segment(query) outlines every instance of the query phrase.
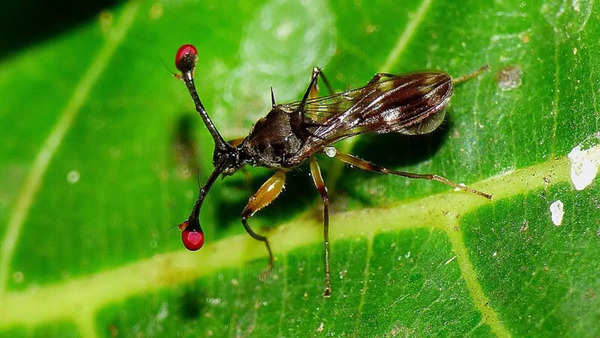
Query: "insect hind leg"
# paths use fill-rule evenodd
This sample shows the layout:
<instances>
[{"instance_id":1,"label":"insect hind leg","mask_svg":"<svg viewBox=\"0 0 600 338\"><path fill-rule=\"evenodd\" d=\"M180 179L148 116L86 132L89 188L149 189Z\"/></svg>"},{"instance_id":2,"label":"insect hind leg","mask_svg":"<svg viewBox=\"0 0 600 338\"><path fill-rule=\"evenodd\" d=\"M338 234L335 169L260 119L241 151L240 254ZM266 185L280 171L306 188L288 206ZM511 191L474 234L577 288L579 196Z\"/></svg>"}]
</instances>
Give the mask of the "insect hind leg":
<instances>
[{"instance_id":1,"label":"insect hind leg","mask_svg":"<svg viewBox=\"0 0 600 338\"><path fill-rule=\"evenodd\" d=\"M384 174L390 174L409 178L430 180L439 182L460 190L474 194L491 200L493 195L476 190L461 184L456 183L444 177L433 174L421 174L399 171L388 169L358 158L352 155L340 153L336 151L334 157L341 161L366 171L374 172Z\"/></svg>"},{"instance_id":2,"label":"insect hind leg","mask_svg":"<svg viewBox=\"0 0 600 338\"><path fill-rule=\"evenodd\" d=\"M465 82L478 76L482 73L490 69L489 65L485 65L483 66L477 70L471 73L460 76L458 78L452 79L453 85L459 84Z\"/></svg>"}]
</instances>

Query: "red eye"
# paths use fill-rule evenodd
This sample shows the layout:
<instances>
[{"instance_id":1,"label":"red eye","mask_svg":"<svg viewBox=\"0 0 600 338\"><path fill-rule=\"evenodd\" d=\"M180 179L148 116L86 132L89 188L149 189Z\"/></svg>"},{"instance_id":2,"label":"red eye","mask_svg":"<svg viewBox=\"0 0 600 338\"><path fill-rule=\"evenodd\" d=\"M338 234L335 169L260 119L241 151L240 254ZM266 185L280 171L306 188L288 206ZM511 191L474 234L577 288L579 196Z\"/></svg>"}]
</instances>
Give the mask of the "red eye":
<instances>
[{"instance_id":1,"label":"red eye","mask_svg":"<svg viewBox=\"0 0 600 338\"><path fill-rule=\"evenodd\" d=\"M177 52L175 58L175 64L178 69L183 72L189 71L193 67L197 53L197 49L193 45L189 44L185 44L180 47Z\"/></svg>"},{"instance_id":2,"label":"red eye","mask_svg":"<svg viewBox=\"0 0 600 338\"><path fill-rule=\"evenodd\" d=\"M187 249L191 251L195 251L199 249L203 246L204 242L204 236L203 232L198 230L192 229L186 229L182 231L182 241L184 245Z\"/></svg>"}]
</instances>

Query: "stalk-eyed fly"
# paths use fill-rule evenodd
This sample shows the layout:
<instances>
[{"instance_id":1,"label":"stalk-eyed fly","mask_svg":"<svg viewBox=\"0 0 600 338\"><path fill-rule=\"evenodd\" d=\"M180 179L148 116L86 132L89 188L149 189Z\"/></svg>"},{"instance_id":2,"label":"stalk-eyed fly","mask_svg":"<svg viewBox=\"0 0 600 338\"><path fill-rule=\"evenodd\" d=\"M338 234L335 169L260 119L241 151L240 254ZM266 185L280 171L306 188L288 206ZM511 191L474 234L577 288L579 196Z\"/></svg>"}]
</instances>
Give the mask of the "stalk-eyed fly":
<instances>
[{"instance_id":1,"label":"stalk-eyed fly","mask_svg":"<svg viewBox=\"0 0 600 338\"><path fill-rule=\"evenodd\" d=\"M248 219L258 211L267 206L280 194L284 187L286 172L308 160L313 182L323 202L323 219L325 282L324 296L328 297L331 293L329 255L329 226L327 189L314 154L322 153L359 169L382 174L389 174L418 179L434 180L463 191L491 199L491 195L454 182L435 174L418 174L388 169L339 151L331 145L343 139L365 133L387 133L394 132L413 135L429 133L436 129L444 119L444 111L453 93L453 85L475 77L488 68L484 67L468 75L453 80L447 73L434 71L397 75L386 73L378 73L363 87L335 94L320 68L313 69L309 85L300 101L286 104L277 104L271 89L272 109L266 116L255 123L247 137L226 142L209 117L196 91L193 75L197 56L197 49L191 45L182 45L176 53L175 64L181 73L176 76L184 81L200 116L214 139L215 145L213 158L214 170L205 184L199 190L198 197L187 220L178 225L182 232L182 241L188 250L197 250L204 244L204 237L199 220L200 209L208 191L219 175L229 176L245 165L260 166L275 169L274 175L267 180L249 200L241 215L242 224L249 235L265 244L269 257L267 272L273 267L273 256L268 239L254 231L248 224ZM318 96L317 82L319 77L330 91L330 95Z\"/></svg>"}]
</instances>

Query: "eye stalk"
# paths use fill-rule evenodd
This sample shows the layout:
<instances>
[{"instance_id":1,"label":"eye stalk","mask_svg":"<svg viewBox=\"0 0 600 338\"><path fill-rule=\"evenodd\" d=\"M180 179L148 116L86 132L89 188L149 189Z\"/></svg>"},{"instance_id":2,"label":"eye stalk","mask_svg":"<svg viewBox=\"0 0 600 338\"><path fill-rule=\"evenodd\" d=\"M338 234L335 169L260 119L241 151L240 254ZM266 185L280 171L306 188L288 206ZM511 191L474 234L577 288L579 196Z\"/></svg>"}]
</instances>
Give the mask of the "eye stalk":
<instances>
[{"instance_id":1,"label":"eye stalk","mask_svg":"<svg viewBox=\"0 0 600 338\"><path fill-rule=\"evenodd\" d=\"M202 247L204 243L204 234L199 222L199 215L202 204L209 190L216 179L224 170L220 167L216 167L208 179L204 186L199 189L199 194L192 211L187 220L179 224L179 228L182 232L182 241L186 248L192 251L196 251Z\"/></svg>"},{"instance_id":2,"label":"eye stalk","mask_svg":"<svg viewBox=\"0 0 600 338\"><path fill-rule=\"evenodd\" d=\"M177 52L175 58L175 64L178 70L180 70L182 74L178 77L184 81L189 92L194 102L197 113L198 112L214 140L215 144L215 150L225 151L226 150L233 149L223 138L216 128L205 109L197 93L194 82L193 74L197 58L197 50L192 44L185 44L180 47Z\"/></svg>"},{"instance_id":3,"label":"eye stalk","mask_svg":"<svg viewBox=\"0 0 600 338\"><path fill-rule=\"evenodd\" d=\"M196 48L190 44L185 44L180 47L175 56L175 64L177 68L182 73L176 77L184 81L195 105L196 110L199 114L214 140L215 146L213 161L215 168L205 184L199 190L198 197L195 203L192 211L188 219L180 224L179 228L182 232L182 241L186 248L192 251L196 251L202 247L204 243L204 235L199 220L200 209L205 198L212 185L220 174L230 175L240 168L243 162L240 158L239 150L226 143L216 128L205 109L197 93L194 82L193 75L198 53Z\"/></svg>"}]
</instances>

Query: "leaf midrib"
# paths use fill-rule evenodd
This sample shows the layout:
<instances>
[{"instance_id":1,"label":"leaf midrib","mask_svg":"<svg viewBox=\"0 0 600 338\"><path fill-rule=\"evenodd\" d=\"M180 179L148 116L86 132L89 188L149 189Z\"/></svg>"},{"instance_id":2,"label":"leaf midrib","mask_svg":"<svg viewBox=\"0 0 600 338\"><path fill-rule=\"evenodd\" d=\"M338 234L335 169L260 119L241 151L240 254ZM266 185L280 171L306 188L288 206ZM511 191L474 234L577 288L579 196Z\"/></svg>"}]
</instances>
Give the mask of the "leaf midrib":
<instances>
[{"instance_id":1,"label":"leaf midrib","mask_svg":"<svg viewBox=\"0 0 600 338\"><path fill-rule=\"evenodd\" d=\"M6 293L4 299L3 314L0 318L0 328L18 323L35 325L52 319L67 318L75 320L86 334L94 335L94 324L89 322L92 314L105 304L125 299L133 295L187 282L220 269L240 265L247 261L265 256L263 247L243 234L220 241L206 247L199 255L189 255L185 250L158 255L123 267L41 287ZM429 227L439 229L447 233L456 252L457 245L464 248L462 256L458 259L461 269L461 274L485 322L500 336L508 336L508 332L499 321L497 315L491 307L485 305L487 301L476 278L462 241L462 231L453 230L462 216L488 202L466 194L448 192L410 202L397 204L385 209L372 208L338 214L331 217L332 225L345 224L343 231L332 234L332 240L361 236L372 239L376 233L419 227ZM568 181L566 158L556 162L551 161L477 183L474 187L494 193L498 200L543 187L543 178L534 179L535 173L541 170L548 176L556 178L551 184ZM284 254L295 248L321 241L320 223L309 219L298 219L278 227L273 233L274 251L278 254ZM389 71L406 48L430 6L433 0L423 0L392 49L380 71ZM11 254L6 256L3 251L0 263L0 291L4 290ZM29 204L21 208L25 217L48 163L39 172L37 185L32 189ZM333 174L341 172L343 165L333 166ZM346 152L350 150L354 142L350 142L345 147ZM141 276L133 281L127 280L134 274ZM13 240L15 244L22 219ZM81 304L86 304L86 311L81 311ZM80 289L87 289L89 293L81 294ZM333 187L338 178L333 178ZM231 247L240 249L232 252ZM76 106L74 116L80 107ZM4 245L3 250L11 250ZM14 214L21 209L15 208ZM446 209L446 214L439 212ZM199 265L205 269L197 269Z\"/></svg>"},{"instance_id":2,"label":"leaf midrib","mask_svg":"<svg viewBox=\"0 0 600 338\"><path fill-rule=\"evenodd\" d=\"M34 287L18 292L10 292L5 295L0 320L0 328L17 324L34 325L55 319L74 319L84 303L91 313L107 304L124 300L134 295L188 282L222 269L239 266L245 262L265 257L264 246L245 235L241 234L208 245L201 251L192 255L183 250L162 254L118 268L41 287ZM462 240L462 230L459 226L460 218L486 204L569 181L569 163L566 156L490 178L471 185L476 188L494 193L494 201L490 202L482 198L467 193L450 191L416 200L392 205L386 208L370 208L334 214L331 218L332 230L332 242L350 238L363 237L371 238L380 233L418 228L432 228L442 230L448 235L459 264L461 275L477 308L482 314L483 321L491 327L493 332L501 336L509 335L482 291ZM320 223L315 219L302 218L277 226L270 235L276 255L284 255L294 249L322 241ZM345 227L335 227L343 223ZM139 278L131 279L132 274ZM83 288L87 293L80 293Z\"/></svg>"}]
</instances>

